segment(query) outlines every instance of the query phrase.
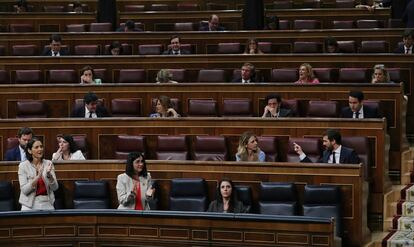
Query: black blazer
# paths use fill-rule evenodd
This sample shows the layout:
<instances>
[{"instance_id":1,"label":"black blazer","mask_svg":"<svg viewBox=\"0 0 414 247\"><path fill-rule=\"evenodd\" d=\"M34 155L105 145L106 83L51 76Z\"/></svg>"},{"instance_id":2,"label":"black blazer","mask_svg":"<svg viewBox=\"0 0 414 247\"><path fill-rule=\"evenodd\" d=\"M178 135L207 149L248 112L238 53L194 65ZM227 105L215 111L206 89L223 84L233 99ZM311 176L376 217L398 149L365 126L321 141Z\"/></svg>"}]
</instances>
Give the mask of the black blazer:
<instances>
[{"instance_id":1,"label":"black blazer","mask_svg":"<svg viewBox=\"0 0 414 247\"><path fill-rule=\"evenodd\" d=\"M85 118L85 106L83 105L80 107L78 107L73 110L71 114L71 117L78 118ZM98 105L97 104L96 113L98 118L105 117L110 117L109 113L108 112L105 107Z\"/></svg>"},{"instance_id":2,"label":"black blazer","mask_svg":"<svg viewBox=\"0 0 414 247\"><path fill-rule=\"evenodd\" d=\"M16 147L8 150L7 149L6 155L6 159L4 160L9 161L21 161L21 158L19 146Z\"/></svg>"},{"instance_id":3,"label":"black blazer","mask_svg":"<svg viewBox=\"0 0 414 247\"><path fill-rule=\"evenodd\" d=\"M174 55L173 52L173 50L171 49L167 49L169 50L164 51L162 55ZM187 55L191 54L188 50L180 49L180 55Z\"/></svg>"},{"instance_id":4,"label":"black blazer","mask_svg":"<svg viewBox=\"0 0 414 247\"><path fill-rule=\"evenodd\" d=\"M339 163L344 164L359 164L360 162L360 160L357 154L353 149L342 146L341 148L340 159ZM316 162L319 163L328 163L329 157L331 154L331 152L326 150L323 153L322 157ZM307 163L312 163L312 162L307 156L300 162Z\"/></svg>"},{"instance_id":5,"label":"black blazer","mask_svg":"<svg viewBox=\"0 0 414 247\"><path fill-rule=\"evenodd\" d=\"M281 108L279 110L279 116L277 117L293 117L294 115L291 109ZM268 112L265 117L271 117L270 113Z\"/></svg>"},{"instance_id":6,"label":"black blazer","mask_svg":"<svg viewBox=\"0 0 414 247\"><path fill-rule=\"evenodd\" d=\"M52 56L52 52L50 47L46 48L42 51L41 57L42 56ZM67 50L68 49L60 49L59 54L60 52L60 56L66 56L70 55Z\"/></svg>"},{"instance_id":7,"label":"black blazer","mask_svg":"<svg viewBox=\"0 0 414 247\"><path fill-rule=\"evenodd\" d=\"M381 118L381 117L376 108L372 108L365 105L363 107L363 112L364 118ZM353 118L353 113L350 108L351 107L345 107L342 109L341 116L343 118Z\"/></svg>"},{"instance_id":8,"label":"black blazer","mask_svg":"<svg viewBox=\"0 0 414 247\"><path fill-rule=\"evenodd\" d=\"M250 82L252 83L256 82L256 77L254 74L252 77L251 75ZM242 78L240 77L241 78L236 78L231 81L233 82L237 82L241 83L242 82Z\"/></svg>"}]
</instances>

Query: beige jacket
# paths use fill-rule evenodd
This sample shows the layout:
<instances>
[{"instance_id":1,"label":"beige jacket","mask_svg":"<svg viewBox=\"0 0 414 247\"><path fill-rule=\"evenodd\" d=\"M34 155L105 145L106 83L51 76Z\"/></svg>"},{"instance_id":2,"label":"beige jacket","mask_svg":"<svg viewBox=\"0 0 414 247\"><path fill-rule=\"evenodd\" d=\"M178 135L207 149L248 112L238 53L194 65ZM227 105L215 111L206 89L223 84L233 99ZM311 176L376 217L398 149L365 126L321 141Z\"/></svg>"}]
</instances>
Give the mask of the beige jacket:
<instances>
[{"instance_id":1,"label":"beige jacket","mask_svg":"<svg viewBox=\"0 0 414 247\"><path fill-rule=\"evenodd\" d=\"M32 208L36 194L36 187L32 187L32 182L36 176L36 169L34 165L29 161L27 160L19 164L18 175L20 187L20 191L19 203L27 207ZM52 164L52 168L51 173L52 179L47 178L47 174L46 169L47 165L52 161L44 159L42 163L43 169L42 176L46 186L47 192L51 205L53 205L55 200L54 193L58 188L58 184L55 173L53 163Z\"/></svg>"},{"instance_id":2,"label":"beige jacket","mask_svg":"<svg viewBox=\"0 0 414 247\"><path fill-rule=\"evenodd\" d=\"M117 194L119 205L118 209L130 209L135 210L135 203L136 197L135 193L132 193L133 187L133 179L125 173L118 175L117 180L116 188L117 190ZM152 186L152 182L150 173L148 171L147 175L147 179L141 176L139 178L140 181L141 199L144 210L150 210L148 201L153 198L146 196L146 191Z\"/></svg>"}]
</instances>

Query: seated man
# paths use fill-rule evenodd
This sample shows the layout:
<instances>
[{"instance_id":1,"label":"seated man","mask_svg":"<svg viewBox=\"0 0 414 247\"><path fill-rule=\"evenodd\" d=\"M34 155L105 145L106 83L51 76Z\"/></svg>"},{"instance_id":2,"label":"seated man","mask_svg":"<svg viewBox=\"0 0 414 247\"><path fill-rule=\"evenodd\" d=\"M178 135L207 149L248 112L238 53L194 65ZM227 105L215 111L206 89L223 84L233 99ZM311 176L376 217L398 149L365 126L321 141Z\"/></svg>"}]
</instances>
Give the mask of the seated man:
<instances>
[{"instance_id":1,"label":"seated man","mask_svg":"<svg viewBox=\"0 0 414 247\"><path fill-rule=\"evenodd\" d=\"M249 63L244 63L241 68L241 72L240 77L236 77L236 78L232 80L232 82L251 83L256 82L256 72L255 67L253 64Z\"/></svg>"},{"instance_id":2,"label":"seated man","mask_svg":"<svg viewBox=\"0 0 414 247\"><path fill-rule=\"evenodd\" d=\"M93 118L110 117L110 116L108 112L105 107L100 104L98 104L98 98L96 94L92 92L89 92L85 94L84 99L84 105L81 106L76 108L72 111L71 117L80 118Z\"/></svg>"},{"instance_id":3,"label":"seated man","mask_svg":"<svg viewBox=\"0 0 414 247\"><path fill-rule=\"evenodd\" d=\"M139 28L136 28L135 26L135 22L132 20L127 20L124 27L123 28L121 27L116 30L118 32L142 32L143 30Z\"/></svg>"},{"instance_id":4,"label":"seated man","mask_svg":"<svg viewBox=\"0 0 414 247\"><path fill-rule=\"evenodd\" d=\"M41 55L44 56L64 56L69 55L66 49L61 49L62 41L61 36L58 34L52 34L49 40L50 42L50 46L45 48L42 53Z\"/></svg>"},{"instance_id":5,"label":"seated man","mask_svg":"<svg viewBox=\"0 0 414 247\"><path fill-rule=\"evenodd\" d=\"M18 138L19 144L17 147L7 150L5 160L8 161L23 161L27 160L25 150L27 143L32 139L33 135L33 131L32 129L27 127L22 127L24 128L20 128L17 134Z\"/></svg>"},{"instance_id":6,"label":"seated man","mask_svg":"<svg viewBox=\"0 0 414 247\"><path fill-rule=\"evenodd\" d=\"M363 105L364 96L363 92L359 91L350 91L349 94L349 107L345 107L342 109L341 116L343 118L356 118L360 119L367 118L379 118L381 117L378 112L377 109L372 108Z\"/></svg>"},{"instance_id":7,"label":"seated man","mask_svg":"<svg viewBox=\"0 0 414 247\"><path fill-rule=\"evenodd\" d=\"M219 19L219 17L217 15L213 14L212 16L211 14L209 21L208 20L208 25L202 25L199 27L199 31L224 31L224 28L220 26Z\"/></svg>"},{"instance_id":8,"label":"seated man","mask_svg":"<svg viewBox=\"0 0 414 247\"><path fill-rule=\"evenodd\" d=\"M264 109L264 114L263 112L262 118L271 118L288 117L292 117L293 115L292 111L289 109L281 108L281 102L282 104L281 96L277 94L272 94L267 96L266 96L265 100L267 104Z\"/></svg>"},{"instance_id":9,"label":"seated man","mask_svg":"<svg viewBox=\"0 0 414 247\"><path fill-rule=\"evenodd\" d=\"M189 54L191 53L187 50L185 50L181 49L181 45L180 41L181 41L180 37L176 35L175 35L170 38L170 48L162 53L164 54L162 55L184 55Z\"/></svg>"},{"instance_id":10,"label":"seated man","mask_svg":"<svg viewBox=\"0 0 414 247\"><path fill-rule=\"evenodd\" d=\"M413 47L414 49L414 30L410 30L408 29L404 31L403 36L403 43L399 45L395 51L394 51L395 53L408 54L414 54Z\"/></svg>"},{"instance_id":11,"label":"seated man","mask_svg":"<svg viewBox=\"0 0 414 247\"><path fill-rule=\"evenodd\" d=\"M350 148L345 147L341 145L341 135L338 130L328 129L323 135L323 145L325 149L322 156L318 161L318 163L344 164L359 164L360 160L358 156L354 150ZM309 163L313 163L306 155L302 150L301 146L295 143L294 144L294 150L299 156L300 162Z\"/></svg>"}]
</instances>

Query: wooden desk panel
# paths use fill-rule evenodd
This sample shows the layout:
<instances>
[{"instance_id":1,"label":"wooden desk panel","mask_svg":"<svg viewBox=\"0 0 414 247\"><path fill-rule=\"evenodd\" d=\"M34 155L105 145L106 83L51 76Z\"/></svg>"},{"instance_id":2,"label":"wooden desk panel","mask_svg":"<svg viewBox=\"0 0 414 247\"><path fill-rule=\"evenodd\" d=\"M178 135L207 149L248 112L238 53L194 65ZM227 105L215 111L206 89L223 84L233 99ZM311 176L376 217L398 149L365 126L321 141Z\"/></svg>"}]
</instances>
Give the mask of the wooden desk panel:
<instances>
[{"instance_id":1,"label":"wooden desk panel","mask_svg":"<svg viewBox=\"0 0 414 247\"><path fill-rule=\"evenodd\" d=\"M258 190L260 182L276 181L281 182L295 182L300 196L303 192L303 187L307 184L335 184L340 186L344 203L343 213L345 230L343 242L348 246L360 246L371 238L366 222L367 216L366 205L368 194L366 183L363 178L363 168L357 165L345 165L337 166L295 163L265 163L267 164L236 162L203 162L181 161L148 161L148 168L153 178L158 180L161 192L161 209L168 209L168 197L170 189L170 181L174 178L184 178L201 177L207 180L209 191L209 197L214 198L215 189L219 180L223 177L228 177L238 184L248 185L252 187L253 195L253 201L258 201ZM116 191L115 187L117 175L124 172L124 163L120 161L102 161L63 162L55 164L58 180L64 184L66 201L70 208L73 197L73 181L78 179L95 180L109 180L113 208L117 207ZM11 162L3 162L0 166L0 179L10 181L18 188L17 175L17 165ZM17 188L15 192L17 196L19 192Z\"/></svg>"}]
</instances>

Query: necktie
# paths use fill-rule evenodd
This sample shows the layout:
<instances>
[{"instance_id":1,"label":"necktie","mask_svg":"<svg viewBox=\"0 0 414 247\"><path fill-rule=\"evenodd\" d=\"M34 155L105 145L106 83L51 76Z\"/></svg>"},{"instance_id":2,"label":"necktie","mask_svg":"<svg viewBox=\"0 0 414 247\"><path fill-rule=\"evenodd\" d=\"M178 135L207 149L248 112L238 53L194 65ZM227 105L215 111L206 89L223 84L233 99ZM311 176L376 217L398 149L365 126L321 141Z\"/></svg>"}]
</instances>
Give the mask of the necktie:
<instances>
[{"instance_id":1,"label":"necktie","mask_svg":"<svg viewBox=\"0 0 414 247\"><path fill-rule=\"evenodd\" d=\"M57 56L58 53L57 52L53 52L53 56Z\"/></svg>"},{"instance_id":2,"label":"necktie","mask_svg":"<svg viewBox=\"0 0 414 247\"><path fill-rule=\"evenodd\" d=\"M406 50L405 54L410 54L410 48L406 48Z\"/></svg>"},{"instance_id":3,"label":"necktie","mask_svg":"<svg viewBox=\"0 0 414 247\"><path fill-rule=\"evenodd\" d=\"M89 113L89 118L93 118L92 115L94 113L90 112Z\"/></svg>"},{"instance_id":4,"label":"necktie","mask_svg":"<svg viewBox=\"0 0 414 247\"><path fill-rule=\"evenodd\" d=\"M336 164L336 160L335 153L333 150L332 155L332 163L335 164Z\"/></svg>"},{"instance_id":5,"label":"necktie","mask_svg":"<svg viewBox=\"0 0 414 247\"><path fill-rule=\"evenodd\" d=\"M355 118L358 119L359 117L360 112L358 111L356 112L355 113Z\"/></svg>"}]
</instances>

